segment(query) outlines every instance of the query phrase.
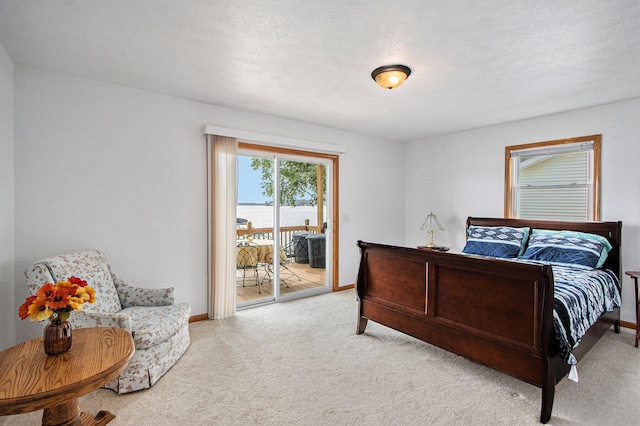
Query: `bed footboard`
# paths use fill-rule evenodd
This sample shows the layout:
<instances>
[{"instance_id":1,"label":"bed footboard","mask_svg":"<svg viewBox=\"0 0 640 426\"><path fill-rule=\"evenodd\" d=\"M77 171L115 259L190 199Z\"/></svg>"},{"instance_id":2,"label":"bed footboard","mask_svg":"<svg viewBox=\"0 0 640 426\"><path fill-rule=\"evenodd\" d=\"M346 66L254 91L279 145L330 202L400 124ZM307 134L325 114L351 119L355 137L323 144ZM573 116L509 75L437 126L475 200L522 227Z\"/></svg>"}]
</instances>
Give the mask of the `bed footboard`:
<instances>
[{"instance_id":1,"label":"bed footboard","mask_svg":"<svg viewBox=\"0 0 640 426\"><path fill-rule=\"evenodd\" d=\"M542 388L541 422L546 423L550 418L554 395L556 351L553 346L553 274L550 266L533 265L426 250L421 250L376 244L358 241L362 256L356 287L359 303L357 334L363 333L369 319L493 368Z\"/></svg>"}]
</instances>

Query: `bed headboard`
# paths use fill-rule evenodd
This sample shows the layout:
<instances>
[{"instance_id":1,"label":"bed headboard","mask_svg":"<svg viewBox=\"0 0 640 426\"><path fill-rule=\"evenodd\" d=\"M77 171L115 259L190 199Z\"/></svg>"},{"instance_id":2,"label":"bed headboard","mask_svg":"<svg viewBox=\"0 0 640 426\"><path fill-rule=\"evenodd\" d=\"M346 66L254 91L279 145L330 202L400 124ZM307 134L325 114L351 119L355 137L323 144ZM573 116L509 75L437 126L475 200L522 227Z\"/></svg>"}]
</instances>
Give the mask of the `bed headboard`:
<instances>
[{"instance_id":1,"label":"bed headboard","mask_svg":"<svg viewBox=\"0 0 640 426\"><path fill-rule=\"evenodd\" d=\"M468 217L466 226L474 225L479 226L496 226L527 227L534 229L566 230L584 232L601 235L607 238L611 244L612 248L603 267L614 271L619 278L621 278L622 267L621 266L621 234L622 222L578 222L519 219L497 218L484 218Z\"/></svg>"}]
</instances>

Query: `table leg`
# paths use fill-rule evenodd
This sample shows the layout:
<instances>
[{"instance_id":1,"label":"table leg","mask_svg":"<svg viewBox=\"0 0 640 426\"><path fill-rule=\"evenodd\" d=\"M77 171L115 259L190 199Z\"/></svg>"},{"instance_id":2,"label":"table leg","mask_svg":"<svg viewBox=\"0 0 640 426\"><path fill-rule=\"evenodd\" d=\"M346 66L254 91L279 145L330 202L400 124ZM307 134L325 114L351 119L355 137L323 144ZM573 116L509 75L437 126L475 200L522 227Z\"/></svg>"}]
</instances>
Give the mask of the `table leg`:
<instances>
[{"instance_id":1,"label":"table leg","mask_svg":"<svg viewBox=\"0 0 640 426\"><path fill-rule=\"evenodd\" d=\"M635 299L636 307L636 330L635 343L635 347L638 348L638 344L640 337L640 301L638 293L639 292L638 277L636 276L634 277L635 289L635 293L636 301Z\"/></svg>"},{"instance_id":2,"label":"table leg","mask_svg":"<svg viewBox=\"0 0 640 426\"><path fill-rule=\"evenodd\" d=\"M636 317L635 331L635 347L638 348L640 337L640 308L639 285L638 280L640 277L640 271L627 271L626 274L630 276L634 280L635 294L635 299L634 301Z\"/></svg>"},{"instance_id":3,"label":"table leg","mask_svg":"<svg viewBox=\"0 0 640 426\"><path fill-rule=\"evenodd\" d=\"M44 410L42 420L42 425L45 426L72 425L79 419L80 414L79 403L78 399L74 399Z\"/></svg>"},{"instance_id":4,"label":"table leg","mask_svg":"<svg viewBox=\"0 0 640 426\"><path fill-rule=\"evenodd\" d=\"M640 339L640 301L637 305L636 310L637 315L636 322L636 332L635 343L635 347L638 348L638 343Z\"/></svg>"},{"instance_id":5,"label":"table leg","mask_svg":"<svg viewBox=\"0 0 640 426\"><path fill-rule=\"evenodd\" d=\"M80 424L84 426L103 426L107 424L116 417L116 416L111 413L107 411L100 411L95 417L88 413L81 413L80 419L81 423Z\"/></svg>"},{"instance_id":6,"label":"table leg","mask_svg":"<svg viewBox=\"0 0 640 426\"><path fill-rule=\"evenodd\" d=\"M78 398L53 407L45 409L43 414L42 423L43 426L104 426L116 417L108 411L100 411L95 417L89 413L80 413Z\"/></svg>"}]
</instances>

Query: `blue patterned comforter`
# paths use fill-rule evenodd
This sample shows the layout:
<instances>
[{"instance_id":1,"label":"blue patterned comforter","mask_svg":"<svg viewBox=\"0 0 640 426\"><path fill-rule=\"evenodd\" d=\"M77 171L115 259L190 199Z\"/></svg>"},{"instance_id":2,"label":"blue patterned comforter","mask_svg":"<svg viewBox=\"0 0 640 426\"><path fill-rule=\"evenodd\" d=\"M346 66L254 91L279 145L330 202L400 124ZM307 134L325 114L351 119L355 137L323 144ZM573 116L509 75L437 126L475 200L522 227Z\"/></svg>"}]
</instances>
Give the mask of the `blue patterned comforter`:
<instances>
[{"instance_id":1,"label":"blue patterned comforter","mask_svg":"<svg viewBox=\"0 0 640 426\"><path fill-rule=\"evenodd\" d=\"M577 364L577 360L572 353L572 349L576 347L585 333L597 320L604 312L612 311L615 307L619 307L621 302L618 279L612 271L599 269L586 269L552 265L555 286L554 287L554 328L559 344L559 355L563 361L571 365Z\"/></svg>"}]
</instances>

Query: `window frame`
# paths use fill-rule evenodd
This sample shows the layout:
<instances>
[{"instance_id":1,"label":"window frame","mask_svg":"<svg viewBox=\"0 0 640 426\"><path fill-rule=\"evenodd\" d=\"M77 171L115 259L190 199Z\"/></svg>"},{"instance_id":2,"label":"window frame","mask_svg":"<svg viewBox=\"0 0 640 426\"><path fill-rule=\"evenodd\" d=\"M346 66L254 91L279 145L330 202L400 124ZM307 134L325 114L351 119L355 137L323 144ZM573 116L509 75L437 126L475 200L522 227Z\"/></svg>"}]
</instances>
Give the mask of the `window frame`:
<instances>
[{"instance_id":1,"label":"window frame","mask_svg":"<svg viewBox=\"0 0 640 426\"><path fill-rule=\"evenodd\" d=\"M589 200L592 217L587 219L587 221L600 221L600 204L601 156L601 143L602 135L592 135L573 138L509 146L505 147L505 182L504 193L505 197L504 214L505 218L514 218L514 194L516 182L514 182L514 175L512 153L515 151L520 151L547 148L551 149L565 145L587 142L593 142L593 171L590 184L593 188L591 199Z\"/></svg>"}]
</instances>

